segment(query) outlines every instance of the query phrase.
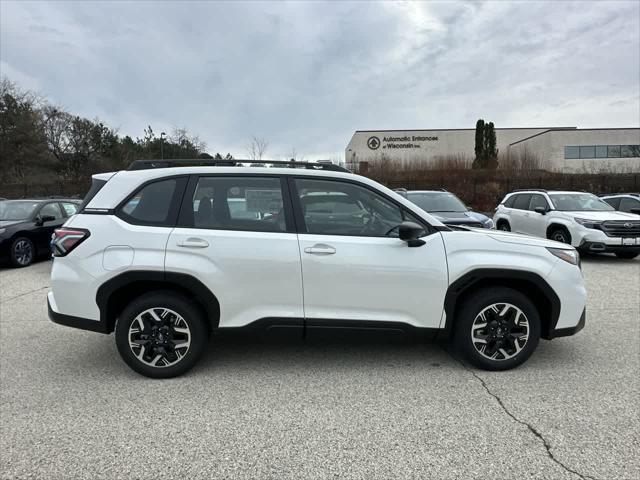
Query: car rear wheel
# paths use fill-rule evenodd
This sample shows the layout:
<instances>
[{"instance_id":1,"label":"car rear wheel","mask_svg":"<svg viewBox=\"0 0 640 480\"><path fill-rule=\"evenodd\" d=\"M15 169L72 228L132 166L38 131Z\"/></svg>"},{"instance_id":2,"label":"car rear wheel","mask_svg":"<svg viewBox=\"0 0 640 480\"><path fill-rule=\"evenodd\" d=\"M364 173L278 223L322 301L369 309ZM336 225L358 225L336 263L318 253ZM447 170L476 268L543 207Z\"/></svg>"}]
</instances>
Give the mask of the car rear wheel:
<instances>
[{"instance_id":1,"label":"car rear wheel","mask_svg":"<svg viewBox=\"0 0 640 480\"><path fill-rule=\"evenodd\" d=\"M506 370L516 367L528 359L536 348L540 338L541 326L538 311L532 302L521 292L505 287L480 290L473 295L461 306L457 319L455 330L455 341L457 349L461 352L465 359L475 366L487 370Z\"/></svg>"},{"instance_id":2,"label":"car rear wheel","mask_svg":"<svg viewBox=\"0 0 640 480\"><path fill-rule=\"evenodd\" d=\"M13 242L11 246L10 257L11 264L16 267L25 267L30 265L35 260L35 247L32 241L25 237L18 237Z\"/></svg>"},{"instance_id":3,"label":"car rear wheel","mask_svg":"<svg viewBox=\"0 0 640 480\"><path fill-rule=\"evenodd\" d=\"M193 367L204 351L208 336L204 320L199 309L185 298L172 292L154 292L140 297L127 306L118 319L115 332L117 348L124 361L135 371L143 375L154 378L169 378L183 374Z\"/></svg>"},{"instance_id":4,"label":"car rear wheel","mask_svg":"<svg viewBox=\"0 0 640 480\"><path fill-rule=\"evenodd\" d=\"M639 255L638 253L630 252L617 252L616 255L618 258L625 259L631 259L635 258Z\"/></svg>"}]
</instances>

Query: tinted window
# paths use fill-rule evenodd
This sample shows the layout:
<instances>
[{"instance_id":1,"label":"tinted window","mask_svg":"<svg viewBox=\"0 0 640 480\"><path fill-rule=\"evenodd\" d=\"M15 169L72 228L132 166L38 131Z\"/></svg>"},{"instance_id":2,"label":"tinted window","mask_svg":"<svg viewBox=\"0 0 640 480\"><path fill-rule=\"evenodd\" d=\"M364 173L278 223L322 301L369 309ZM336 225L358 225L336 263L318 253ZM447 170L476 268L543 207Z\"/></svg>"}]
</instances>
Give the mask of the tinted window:
<instances>
[{"instance_id":1,"label":"tinted window","mask_svg":"<svg viewBox=\"0 0 640 480\"><path fill-rule=\"evenodd\" d=\"M599 145L601 146L596 146L595 149L596 158L607 158L607 148L606 144L605 146Z\"/></svg>"},{"instance_id":2,"label":"tinted window","mask_svg":"<svg viewBox=\"0 0 640 480\"><path fill-rule=\"evenodd\" d=\"M148 184L139 190L134 196L129 199L121 209L119 213L124 219L136 223L154 225L160 225L164 224L168 221L171 204L176 188L177 183L177 179L169 179Z\"/></svg>"},{"instance_id":3,"label":"tinted window","mask_svg":"<svg viewBox=\"0 0 640 480\"><path fill-rule=\"evenodd\" d=\"M612 198L604 199L604 201L608 203L610 205L615 209L619 209L618 208L620 204L620 197L616 197L618 198Z\"/></svg>"},{"instance_id":4,"label":"tinted window","mask_svg":"<svg viewBox=\"0 0 640 480\"><path fill-rule=\"evenodd\" d=\"M464 212L468 211L467 207L454 195L448 192L408 192L407 198L424 210L428 212Z\"/></svg>"},{"instance_id":5,"label":"tinted window","mask_svg":"<svg viewBox=\"0 0 640 480\"><path fill-rule=\"evenodd\" d=\"M620 158L621 156L621 150L619 145L612 145L608 146L608 157L611 158Z\"/></svg>"},{"instance_id":6,"label":"tinted window","mask_svg":"<svg viewBox=\"0 0 640 480\"><path fill-rule=\"evenodd\" d=\"M580 146L579 148L580 158L595 158L595 146Z\"/></svg>"},{"instance_id":7,"label":"tinted window","mask_svg":"<svg viewBox=\"0 0 640 480\"><path fill-rule=\"evenodd\" d=\"M575 159L579 158L579 147L575 146L565 146L565 159Z\"/></svg>"},{"instance_id":8,"label":"tinted window","mask_svg":"<svg viewBox=\"0 0 640 480\"><path fill-rule=\"evenodd\" d=\"M635 209L640 208L640 200L638 200L630 198L624 198L620 201L620 205L619 210L625 212L631 212L631 209Z\"/></svg>"},{"instance_id":9,"label":"tinted window","mask_svg":"<svg viewBox=\"0 0 640 480\"><path fill-rule=\"evenodd\" d=\"M7 200L5 201L0 201L0 220L25 220L31 218L40 202L24 200Z\"/></svg>"},{"instance_id":10,"label":"tinted window","mask_svg":"<svg viewBox=\"0 0 640 480\"><path fill-rule=\"evenodd\" d=\"M280 179L275 177L267 178L244 176L242 177L201 177L196 186L191 203L193 210L193 227L200 228L237 230L271 232L286 232L286 224L281 185Z\"/></svg>"},{"instance_id":11,"label":"tinted window","mask_svg":"<svg viewBox=\"0 0 640 480\"><path fill-rule=\"evenodd\" d=\"M508 208L513 208L513 206L518 195L512 195L504 202L504 206Z\"/></svg>"},{"instance_id":12,"label":"tinted window","mask_svg":"<svg viewBox=\"0 0 640 480\"><path fill-rule=\"evenodd\" d=\"M63 218L63 215L58 204L56 203L50 203L43 206L38 214L42 217L47 216L52 216L57 220Z\"/></svg>"},{"instance_id":13,"label":"tinted window","mask_svg":"<svg viewBox=\"0 0 640 480\"><path fill-rule=\"evenodd\" d=\"M513 208L517 209L526 210L529 208L530 201L532 195L530 194L519 194L516 199L514 203Z\"/></svg>"},{"instance_id":14,"label":"tinted window","mask_svg":"<svg viewBox=\"0 0 640 480\"><path fill-rule=\"evenodd\" d=\"M78 205L77 205L73 203L64 202L61 204L65 213L67 217L74 215L78 210Z\"/></svg>"},{"instance_id":15,"label":"tinted window","mask_svg":"<svg viewBox=\"0 0 640 480\"><path fill-rule=\"evenodd\" d=\"M296 184L307 232L313 234L342 235L357 236L398 237L398 231L393 229L402 222L404 218L416 221L413 217L403 212L401 208L380 195L364 187L345 182L303 179L297 179Z\"/></svg>"},{"instance_id":16,"label":"tinted window","mask_svg":"<svg viewBox=\"0 0 640 480\"><path fill-rule=\"evenodd\" d=\"M534 211L536 207L541 207L547 209L548 209L548 203L543 195L535 194L533 195L532 195L530 203L529 210Z\"/></svg>"}]
</instances>

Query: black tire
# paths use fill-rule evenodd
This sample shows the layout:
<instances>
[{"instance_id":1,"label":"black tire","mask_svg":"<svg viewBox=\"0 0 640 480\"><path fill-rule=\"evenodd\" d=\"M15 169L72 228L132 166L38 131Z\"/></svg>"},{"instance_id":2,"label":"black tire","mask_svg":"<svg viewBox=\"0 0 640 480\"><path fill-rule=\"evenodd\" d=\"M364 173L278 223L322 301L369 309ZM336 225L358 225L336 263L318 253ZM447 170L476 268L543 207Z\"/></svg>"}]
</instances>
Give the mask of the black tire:
<instances>
[{"instance_id":1,"label":"black tire","mask_svg":"<svg viewBox=\"0 0 640 480\"><path fill-rule=\"evenodd\" d=\"M457 312L454 339L456 349L463 355L464 359L476 367L492 371L507 370L518 366L528 359L535 350L539 342L541 331L540 316L534 304L522 292L506 287L483 289L475 293L462 304ZM524 331L522 314L528 326L527 338L522 345L522 336L516 341L511 335L519 335ZM475 343L472 339L476 335L483 338L485 332L488 339L485 345L485 353L481 353L482 343ZM499 312L493 313L484 311L496 304ZM507 329L502 324L513 324L513 329L508 333L504 333ZM513 321L516 317L518 310L520 310L520 326ZM505 308L510 305L504 316L500 317L499 313ZM487 358L494 351L498 358L494 359ZM483 322L487 325L486 329L478 329ZM480 316L481 312L485 312L487 322ZM500 348L510 355L506 356L499 352ZM492 325L493 321L497 322L496 329Z\"/></svg>"},{"instance_id":2,"label":"black tire","mask_svg":"<svg viewBox=\"0 0 640 480\"><path fill-rule=\"evenodd\" d=\"M618 252L614 254L621 259L632 259L636 258L639 254L640 253L628 252Z\"/></svg>"},{"instance_id":3,"label":"black tire","mask_svg":"<svg viewBox=\"0 0 640 480\"><path fill-rule=\"evenodd\" d=\"M115 332L116 344L122 359L135 371L150 378L170 378L184 374L194 366L204 352L208 338L208 331L201 310L186 298L171 291L156 291L142 296L131 302L118 317ZM159 352L168 352L160 354L167 366L153 366L147 362ZM171 311L157 323L149 313L143 313L153 309L159 318L163 309ZM145 353L138 345L134 354L134 347L130 346L130 334L142 338L134 338L135 344L145 343L144 349L151 345ZM139 334L129 332L131 328L138 328L137 317L142 314L144 328L139 328ZM181 330L188 330L188 334L177 333L174 329L178 321L175 314L179 315ZM188 347L171 349L177 345L186 340L179 340L178 337L185 338L189 343ZM157 334L163 328L164 336ZM155 332L151 331L155 326Z\"/></svg>"},{"instance_id":4,"label":"black tire","mask_svg":"<svg viewBox=\"0 0 640 480\"><path fill-rule=\"evenodd\" d=\"M571 237L569 233L565 228L559 227L554 227L549 233L548 238L552 240L567 244L571 244Z\"/></svg>"},{"instance_id":5,"label":"black tire","mask_svg":"<svg viewBox=\"0 0 640 480\"><path fill-rule=\"evenodd\" d=\"M498 222L497 227L498 230L510 232L511 230L509 222L505 221L506 220L502 220Z\"/></svg>"},{"instance_id":6,"label":"black tire","mask_svg":"<svg viewBox=\"0 0 640 480\"><path fill-rule=\"evenodd\" d=\"M10 261L12 266L20 268L30 266L36 258L36 251L35 246L29 238L25 237L18 237L11 243L10 256Z\"/></svg>"}]
</instances>

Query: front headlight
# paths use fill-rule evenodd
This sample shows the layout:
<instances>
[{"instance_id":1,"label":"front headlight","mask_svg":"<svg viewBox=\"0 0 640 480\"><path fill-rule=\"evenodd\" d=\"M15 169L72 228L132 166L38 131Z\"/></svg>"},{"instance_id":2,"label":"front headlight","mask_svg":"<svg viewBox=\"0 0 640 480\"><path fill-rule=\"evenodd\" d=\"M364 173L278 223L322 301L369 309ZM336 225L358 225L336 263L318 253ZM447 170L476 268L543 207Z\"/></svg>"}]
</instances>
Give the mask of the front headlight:
<instances>
[{"instance_id":1,"label":"front headlight","mask_svg":"<svg viewBox=\"0 0 640 480\"><path fill-rule=\"evenodd\" d=\"M485 228L491 229L494 228L494 223L492 219L488 218L484 223Z\"/></svg>"},{"instance_id":2,"label":"front headlight","mask_svg":"<svg viewBox=\"0 0 640 480\"><path fill-rule=\"evenodd\" d=\"M586 219L577 217L573 217L576 222L586 228L598 229L599 227L602 223L602 221L596 220Z\"/></svg>"},{"instance_id":3,"label":"front headlight","mask_svg":"<svg viewBox=\"0 0 640 480\"><path fill-rule=\"evenodd\" d=\"M555 248L547 247L548 251L555 256L573 265L580 266L580 257L578 253L575 249L569 249Z\"/></svg>"}]
</instances>

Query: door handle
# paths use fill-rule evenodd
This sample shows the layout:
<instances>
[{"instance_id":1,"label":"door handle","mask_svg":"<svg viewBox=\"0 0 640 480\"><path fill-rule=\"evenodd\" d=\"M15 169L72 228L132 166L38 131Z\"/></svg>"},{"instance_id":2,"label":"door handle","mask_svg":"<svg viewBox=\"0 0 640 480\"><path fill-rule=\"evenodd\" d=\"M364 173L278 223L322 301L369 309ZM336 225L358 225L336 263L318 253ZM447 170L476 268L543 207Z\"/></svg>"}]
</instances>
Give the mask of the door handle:
<instances>
[{"instance_id":1,"label":"door handle","mask_svg":"<svg viewBox=\"0 0 640 480\"><path fill-rule=\"evenodd\" d=\"M316 244L311 247L306 247L304 250L305 253L317 255L331 255L336 253L336 249L330 245L322 244Z\"/></svg>"},{"instance_id":2,"label":"door handle","mask_svg":"<svg viewBox=\"0 0 640 480\"><path fill-rule=\"evenodd\" d=\"M209 244L206 240L199 238L191 237L179 242L178 241L177 246L185 248L205 248L209 246Z\"/></svg>"}]
</instances>

